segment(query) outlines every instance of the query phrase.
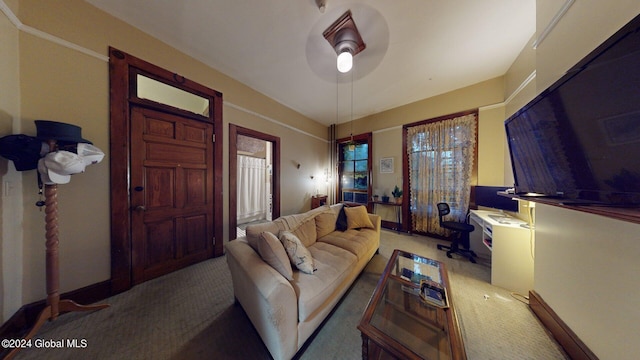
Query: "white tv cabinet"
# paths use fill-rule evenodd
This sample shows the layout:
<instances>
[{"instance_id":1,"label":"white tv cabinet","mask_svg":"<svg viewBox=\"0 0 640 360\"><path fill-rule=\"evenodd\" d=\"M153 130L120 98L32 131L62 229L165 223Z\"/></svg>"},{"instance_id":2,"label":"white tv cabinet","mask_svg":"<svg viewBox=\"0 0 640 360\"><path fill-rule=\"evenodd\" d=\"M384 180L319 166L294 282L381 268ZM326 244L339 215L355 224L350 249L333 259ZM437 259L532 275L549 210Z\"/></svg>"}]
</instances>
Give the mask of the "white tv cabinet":
<instances>
[{"instance_id":1,"label":"white tv cabinet","mask_svg":"<svg viewBox=\"0 0 640 360\"><path fill-rule=\"evenodd\" d=\"M526 227L527 223L521 220L496 211L480 210L470 210L470 223L476 228L470 235L470 248L481 256L486 255L491 256L491 284L498 286L525 296L533 289L534 262L533 257L534 244L533 231Z\"/></svg>"}]
</instances>

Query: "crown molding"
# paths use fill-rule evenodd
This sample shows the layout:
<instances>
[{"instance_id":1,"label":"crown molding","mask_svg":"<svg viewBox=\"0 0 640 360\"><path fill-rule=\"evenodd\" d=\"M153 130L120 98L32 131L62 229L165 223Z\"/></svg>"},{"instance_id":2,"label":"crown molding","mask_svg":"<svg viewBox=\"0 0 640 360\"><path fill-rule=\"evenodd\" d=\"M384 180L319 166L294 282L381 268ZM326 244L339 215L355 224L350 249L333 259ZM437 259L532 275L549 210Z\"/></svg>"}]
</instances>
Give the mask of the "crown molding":
<instances>
[{"instance_id":1,"label":"crown molding","mask_svg":"<svg viewBox=\"0 0 640 360\"><path fill-rule=\"evenodd\" d=\"M537 48L551 32L573 4L576 0L565 0L564 4L563 4L555 15L540 34L535 40L532 45L533 49L537 49Z\"/></svg>"},{"instance_id":2,"label":"crown molding","mask_svg":"<svg viewBox=\"0 0 640 360\"><path fill-rule=\"evenodd\" d=\"M329 143L329 140L325 139L299 129L269 117L235 104L231 103L227 101L223 101L223 106L227 106L229 107L243 112L273 123L289 129L302 134L313 138L326 143Z\"/></svg>"},{"instance_id":3,"label":"crown molding","mask_svg":"<svg viewBox=\"0 0 640 360\"><path fill-rule=\"evenodd\" d=\"M19 30L37 37L77 51L93 57L105 62L109 62L109 57L101 54L45 32L23 24L15 15L3 0L0 0L0 9L15 27ZM319 137L253 111L252 111L224 100L223 105L255 116L260 118L321 141L328 142L328 140ZM541 36L536 39L534 43L534 47L539 45L572 4L576 0L566 0L565 3L547 27ZM480 107L479 110L487 110L504 106L510 102L516 95L534 79L536 75L535 69L512 94L503 102ZM397 127L378 129L374 132L383 132L393 130Z\"/></svg>"},{"instance_id":4,"label":"crown molding","mask_svg":"<svg viewBox=\"0 0 640 360\"><path fill-rule=\"evenodd\" d=\"M57 44L93 57L105 62L109 62L109 57L89 49L83 47L63 39L34 28L30 26L23 24L15 14L11 10L4 1L0 0L0 9L17 29L24 32L37 37Z\"/></svg>"}]
</instances>

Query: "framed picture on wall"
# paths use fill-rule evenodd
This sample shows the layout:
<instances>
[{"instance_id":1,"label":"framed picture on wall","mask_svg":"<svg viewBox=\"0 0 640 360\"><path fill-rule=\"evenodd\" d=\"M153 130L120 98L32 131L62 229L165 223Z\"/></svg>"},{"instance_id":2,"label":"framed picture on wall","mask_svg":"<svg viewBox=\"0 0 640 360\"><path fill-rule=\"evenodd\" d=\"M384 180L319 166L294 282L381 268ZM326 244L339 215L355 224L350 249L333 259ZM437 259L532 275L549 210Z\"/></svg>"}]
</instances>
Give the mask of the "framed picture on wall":
<instances>
[{"instance_id":1,"label":"framed picture on wall","mask_svg":"<svg viewBox=\"0 0 640 360\"><path fill-rule=\"evenodd\" d=\"M394 171L394 158L390 157L388 158L381 158L380 161L380 173L393 173Z\"/></svg>"}]
</instances>

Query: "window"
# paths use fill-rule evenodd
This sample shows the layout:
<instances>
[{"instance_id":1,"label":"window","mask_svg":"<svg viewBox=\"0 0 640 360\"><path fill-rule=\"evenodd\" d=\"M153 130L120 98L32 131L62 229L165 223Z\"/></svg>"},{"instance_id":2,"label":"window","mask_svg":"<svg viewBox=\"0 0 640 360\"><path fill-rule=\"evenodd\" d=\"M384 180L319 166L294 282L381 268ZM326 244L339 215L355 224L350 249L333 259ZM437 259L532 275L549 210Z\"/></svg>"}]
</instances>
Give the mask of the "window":
<instances>
[{"instance_id":1,"label":"window","mask_svg":"<svg viewBox=\"0 0 640 360\"><path fill-rule=\"evenodd\" d=\"M338 173L339 177L338 190L338 201L366 205L371 196L371 133L368 133L350 138L338 140Z\"/></svg>"},{"instance_id":2,"label":"window","mask_svg":"<svg viewBox=\"0 0 640 360\"><path fill-rule=\"evenodd\" d=\"M136 78L137 82L136 92L138 98L154 101L158 103L167 105L194 113L200 115L209 116L210 101L208 98L192 93L180 88L170 85L164 83L141 74L137 74Z\"/></svg>"},{"instance_id":3,"label":"window","mask_svg":"<svg viewBox=\"0 0 640 360\"><path fill-rule=\"evenodd\" d=\"M410 181L409 191L410 211L412 231L424 233L443 235L445 231L439 225L436 203L447 202L451 208L451 216L458 221L463 221L469 205L470 188L477 176L477 110L467 113L460 113L404 126L405 142L404 146L408 157L406 164Z\"/></svg>"}]
</instances>

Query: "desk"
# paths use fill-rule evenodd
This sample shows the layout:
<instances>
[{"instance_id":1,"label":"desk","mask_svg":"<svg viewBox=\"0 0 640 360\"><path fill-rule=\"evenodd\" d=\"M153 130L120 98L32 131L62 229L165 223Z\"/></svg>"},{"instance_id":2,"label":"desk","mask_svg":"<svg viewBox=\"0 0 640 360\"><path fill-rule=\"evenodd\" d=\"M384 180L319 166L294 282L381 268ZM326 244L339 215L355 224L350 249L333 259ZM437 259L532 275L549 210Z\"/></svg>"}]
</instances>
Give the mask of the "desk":
<instances>
[{"instance_id":1,"label":"desk","mask_svg":"<svg viewBox=\"0 0 640 360\"><path fill-rule=\"evenodd\" d=\"M470 235L470 244L472 249L481 254L489 254L491 258L491 284L525 295L533 288L533 276L534 272L533 259L533 233L526 226L526 222L496 211L478 210L470 210L470 223L476 228Z\"/></svg>"},{"instance_id":2,"label":"desk","mask_svg":"<svg viewBox=\"0 0 640 360\"><path fill-rule=\"evenodd\" d=\"M403 231L402 222L402 203L390 202L386 202L375 201L371 202L373 207L372 213L376 214L376 209L377 205L390 206L394 207L396 222L395 224L392 222L385 220L381 220L382 227L387 228L398 231L398 232Z\"/></svg>"}]
</instances>

